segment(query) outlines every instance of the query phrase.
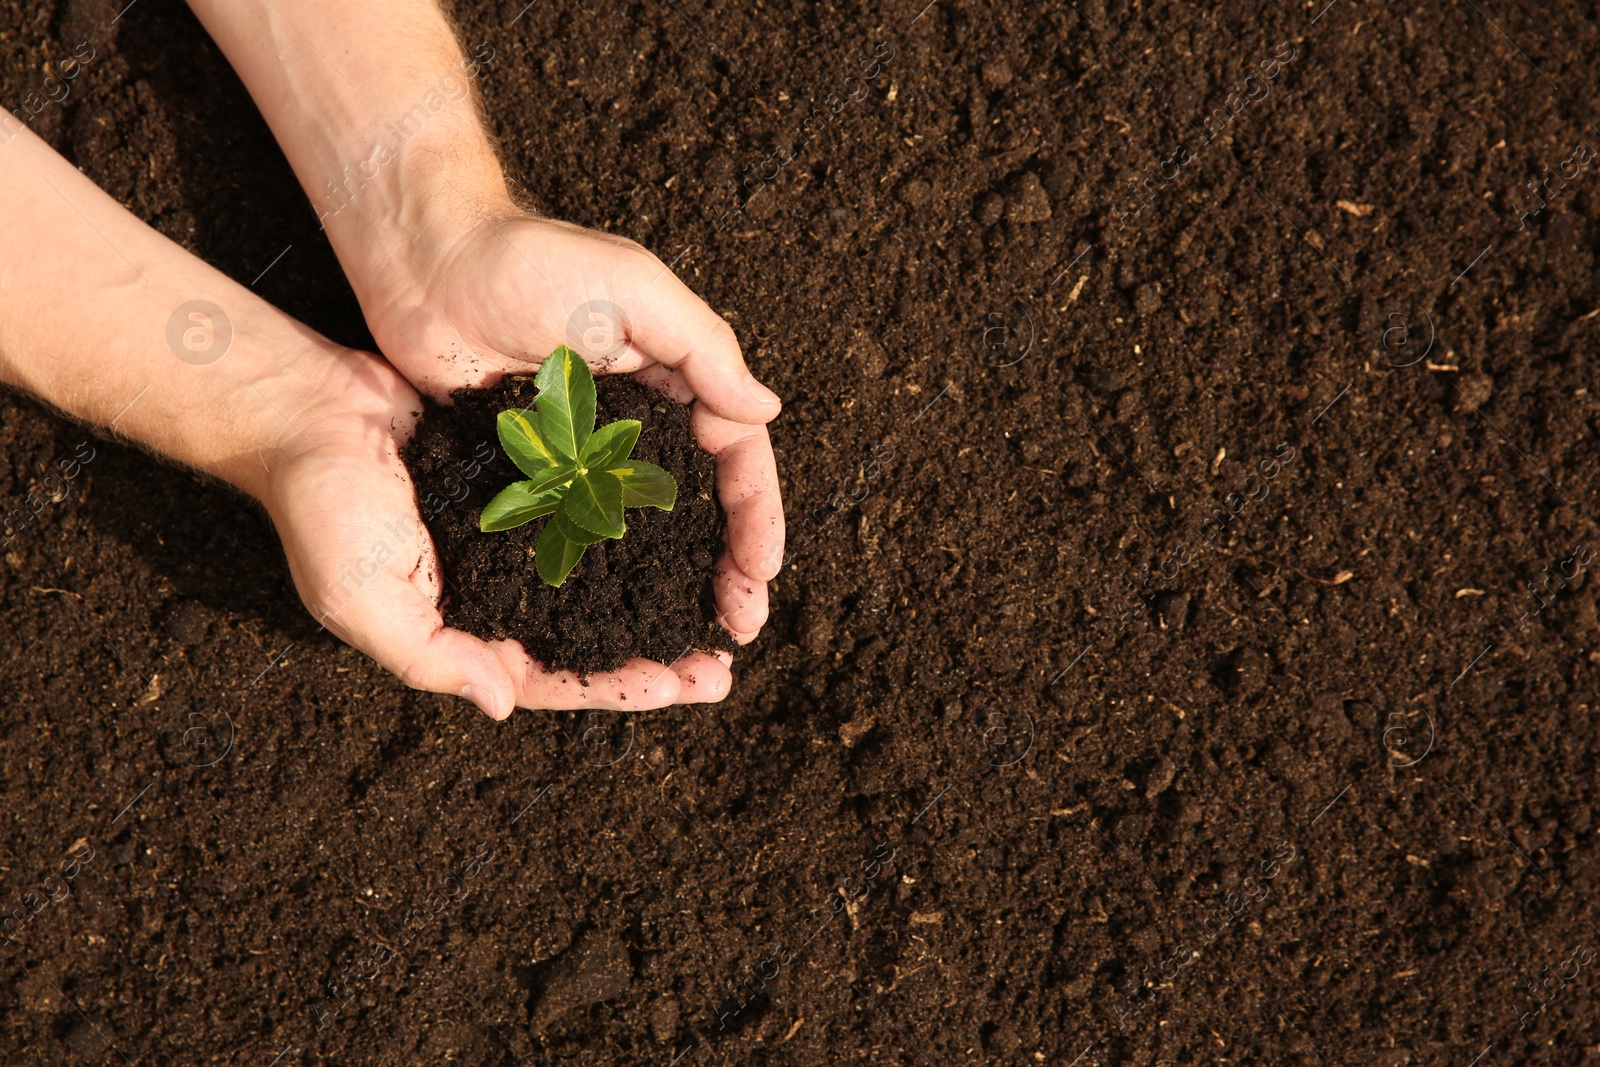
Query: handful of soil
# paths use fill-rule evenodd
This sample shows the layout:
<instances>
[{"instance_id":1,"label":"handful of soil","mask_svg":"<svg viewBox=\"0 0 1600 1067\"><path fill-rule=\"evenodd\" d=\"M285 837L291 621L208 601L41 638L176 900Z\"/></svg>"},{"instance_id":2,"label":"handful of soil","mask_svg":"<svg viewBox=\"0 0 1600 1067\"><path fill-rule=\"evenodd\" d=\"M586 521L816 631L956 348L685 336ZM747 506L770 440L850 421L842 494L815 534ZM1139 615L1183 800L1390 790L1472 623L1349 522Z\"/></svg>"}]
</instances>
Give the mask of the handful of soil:
<instances>
[{"instance_id":1,"label":"handful of soil","mask_svg":"<svg viewBox=\"0 0 1600 1067\"><path fill-rule=\"evenodd\" d=\"M534 570L534 550L546 518L503 532L483 533L477 525L480 511L503 487L525 477L503 452L496 434L496 416L507 407L533 408L537 390L532 377L507 377L490 389L456 391L451 408L427 402L418 431L401 453L417 488L420 509L443 567L445 624L485 639L513 638L546 667L587 675L615 670L636 655L670 664L690 650L733 649L733 641L717 622L712 581L723 545L724 516L715 496L714 459L693 442L688 408L628 377L598 378L597 425L634 418L644 425L633 456L665 468L679 482L675 510L628 509L626 536L593 544L559 590L547 585Z\"/></svg>"}]
</instances>

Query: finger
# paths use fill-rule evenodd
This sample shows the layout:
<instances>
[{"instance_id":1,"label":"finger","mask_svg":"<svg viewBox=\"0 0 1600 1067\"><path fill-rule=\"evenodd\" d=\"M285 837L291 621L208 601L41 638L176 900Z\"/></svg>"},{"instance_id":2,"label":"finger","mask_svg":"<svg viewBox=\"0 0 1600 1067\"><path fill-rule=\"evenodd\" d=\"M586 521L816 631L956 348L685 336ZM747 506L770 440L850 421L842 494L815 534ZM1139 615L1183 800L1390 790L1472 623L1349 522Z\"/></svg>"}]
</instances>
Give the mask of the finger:
<instances>
[{"instance_id":1,"label":"finger","mask_svg":"<svg viewBox=\"0 0 1600 1067\"><path fill-rule=\"evenodd\" d=\"M622 343L612 343L597 347L586 347L578 337L568 337L568 345L584 359L596 377L609 375L632 374L654 365L655 361L633 345ZM548 354L546 353L538 358L541 364Z\"/></svg>"},{"instance_id":2,"label":"finger","mask_svg":"<svg viewBox=\"0 0 1600 1067\"><path fill-rule=\"evenodd\" d=\"M696 396L679 371L651 362L635 373L635 379L663 393L680 405L687 405L694 402Z\"/></svg>"},{"instance_id":3,"label":"finger","mask_svg":"<svg viewBox=\"0 0 1600 1067\"><path fill-rule=\"evenodd\" d=\"M727 516L728 544L737 565L745 573L763 582L775 577L781 568L785 529L775 458L766 426L752 426L723 419L697 404L692 415L691 429L699 445L716 456L717 495Z\"/></svg>"},{"instance_id":4,"label":"finger","mask_svg":"<svg viewBox=\"0 0 1600 1067\"><path fill-rule=\"evenodd\" d=\"M719 619L727 630L736 637L746 635L744 643L753 638L769 617L768 584L750 577L741 570L733 560L731 553L725 552L718 564L718 573L712 581Z\"/></svg>"},{"instance_id":5,"label":"finger","mask_svg":"<svg viewBox=\"0 0 1600 1067\"><path fill-rule=\"evenodd\" d=\"M464 697L497 721L508 718L514 708L515 682L496 651L482 640L445 626L433 601L410 580L387 570L380 570L337 609L320 613L320 620L339 637L370 656L412 688Z\"/></svg>"},{"instance_id":6,"label":"finger","mask_svg":"<svg viewBox=\"0 0 1600 1067\"><path fill-rule=\"evenodd\" d=\"M513 640L493 642L493 648L516 682L516 703L519 707L541 710L568 710L590 708L618 710L655 710L677 702L682 684L672 669L659 663L639 658L632 659L617 671L589 676L587 683L572 671L550 671L527 655L521 644Z\"/></svg>"},{"instance_id":7,"label":"finger","mask_svg":"<svg viewBox=\"0 0 1600 1067\"><path fill-rule=\"evenodd\" d=\"M660 276L641 287L629 318L629 342L654 361L680 370L696 396L722 417L746 424L764 424L778 415L782 401L750 374L732 327L671 273L663 268Z\"/></svg>"},{"instance_id":8,"label":"finger","mask_svg":"<svg viewBox=\"0 0 1600 1067\"><path fill-rule=\"evenodd\" d=\"M553 343L542 339L549 331L534 312L479 327L498 331L489 335L486 349L474 345L451 318L441 317L450 342L445 349L423 360L401 359L395 363L417 389L449 407L453 391L462 388L487 388L506 375L533 375L548 357ZM568 329L567 344L585 359L595 375L633 373L653 362L641 352L603 334Z\"/></svg>"},{"instance_id":9,"label":"finger","mask_svg":"<svg viewBox=\"0 0 1600 1067\"><path fill-rule=\"evenodd\" d=\"M726 697L731 689L732 677L728 665L712 654L694 652L676 661L672 666L672 671L679 678L681 687L677 700L679 704L716 703Z\"/></svg>"}]
</instances>

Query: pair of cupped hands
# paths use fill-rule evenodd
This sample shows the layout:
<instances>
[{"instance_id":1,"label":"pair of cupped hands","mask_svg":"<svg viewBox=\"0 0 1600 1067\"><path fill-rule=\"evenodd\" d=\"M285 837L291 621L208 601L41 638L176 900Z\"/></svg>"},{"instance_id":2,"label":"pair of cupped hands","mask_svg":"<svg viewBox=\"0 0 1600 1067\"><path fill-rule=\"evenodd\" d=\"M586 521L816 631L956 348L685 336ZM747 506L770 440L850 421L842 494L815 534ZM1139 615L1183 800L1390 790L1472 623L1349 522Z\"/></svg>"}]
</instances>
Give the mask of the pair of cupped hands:
<instances>
[{"instance_id":1,"label":"pair of cupped hands","mask_svg":"<svg viewBox=\"0 0 1600 1067\"><path fill-rule=\"evenodd\" d=\"M425 242L360 295L380 355L350 354L316 409L295 420L298 446L274 465L264 502L282 538L297 589L311 611L331 632L368 654L412 687L464 697L498 720L520 708L563 709L594 707L636 710L719 700L731 689L730 654L693 652L671 665L636 658L614 673L587 677L547 670L512 640L485 640L445 626L440 613L443 574L399 450L414 431L422 409L419 392L445 402L455 388L486 386L506 374L531 374L558 345L569 344L600 374L630 373L692 408L691 427L698 444L716 458L716 489L727 519L726 544L714 581L718 616L739 645L752 640L768 616L767 583L779 572L785 529L768 423L780 410L779 398L749 374L733 329L654 255L635 243L507 206L472 218L450 239ZM605 340L601 351L583 341L589 327ZM384 530L402 532L398 547Z\"/></svg>"}]
</instances>

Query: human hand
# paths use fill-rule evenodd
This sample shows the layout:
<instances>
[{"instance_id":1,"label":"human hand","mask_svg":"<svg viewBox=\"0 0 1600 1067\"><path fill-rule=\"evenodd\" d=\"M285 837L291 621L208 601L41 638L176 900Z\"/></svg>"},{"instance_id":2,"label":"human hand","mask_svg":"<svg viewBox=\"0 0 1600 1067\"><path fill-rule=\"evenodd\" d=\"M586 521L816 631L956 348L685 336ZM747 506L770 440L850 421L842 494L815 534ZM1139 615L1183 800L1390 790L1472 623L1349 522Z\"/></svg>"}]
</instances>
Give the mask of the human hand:
<instances>
[{"instance_id":1,"label":"human hand","mask_svg":"<svg viewBox=\"0 0 1600 1067\"><path fill-rule=\"evenodd\" d=\"M30 270L15 272L0 312L0 382L31 393L88 423L112 429L158 454L222 480L263 502L281 535L294 579L307 605L332 631L417 687L468 697L499 719L518 706L558 709L585 707L644 709L722 698L731 682L725 661L695 653L672 668L636 659L614 674L593 676L585 687L575 675L545 672L515 641L487 642L444 626L437 607L441 570L398 448L414 426L421 400L399 373L381 359L330 343L144 225L29 131L19 129L0 153L0 262L27 262ZM204 320L204 344L195 347L178 327Z\"/></svg>"},{"instance_id":2,"label":"human hand","mask_svg":"<svg viewBox=\"0 0 1600 1067\"><path fill-rule=\"evenodd\" d=\"M383 361L365 353L345 352L319 403L296 418L297 428L268 473L260 494L283 541L295 584L311 613L338 637L369 655L412 687L466 697L495 719L508 718L514 706L558 710L592 707L637 710L722 699L731 682L725 660L694 652L671 667L637 658L615 673L592 676L586 685L572 672L548 672L513 640L487 641L445 626L438 608L442 570L418 511L415 489L398 452L414 427L420 399L403 378Z\"/></svg>"},{"instance_id":3,"label":"human hand","mask_svg":"<svg viewBox=\"0 0 1600 1067\"><path fill-rule=\"evenodd\" d=\"M347 262L379 350L418 388L444 399L455 388L484 386L506 373L530 374L561 343L582 354L596 374L632 373L683 403L694 403L691 427L699 444L716 457L717 490L728 521L727 545L714 583L719 617L741 645L753 639L768 615L767 582L777 574L783 553L784 522L770 437L764 424L780 410L778 398L749 375L732 328L653 255L632 241L521 212L504 204L491 211L440 212L445 222L417 227L404 251L369 270Z\"/></svg>"},{"instance_id":4,"label":"human hand","mask_svg":"<svg viewBox=\"0 0 1600 1067\"><path fill-rule=\"evenodd\" d=\"M717 459L719 497L728 516L728 544L716 583L719 616L740 642L750 641L768 615L766 582L776 575L782 558L783 520L772 450L764 425L779 413L780 401L749 375L732 329L655 257L634 242L533 215L514 206L471 81L495 55L477 50L467 60L436 0L391 0L376 19L369 4L315 0L280 0L266 5L190 0L261 108L314 205L366 315L380 351L417 388L443 401L455 387L482 387L505 373L530 373L560 343L584 355L596 373L639 373L694 407L695 436ZM433 86L426 121L397 134L391 116L413 112L418 86Z\"/></svg>"}]
</instances>

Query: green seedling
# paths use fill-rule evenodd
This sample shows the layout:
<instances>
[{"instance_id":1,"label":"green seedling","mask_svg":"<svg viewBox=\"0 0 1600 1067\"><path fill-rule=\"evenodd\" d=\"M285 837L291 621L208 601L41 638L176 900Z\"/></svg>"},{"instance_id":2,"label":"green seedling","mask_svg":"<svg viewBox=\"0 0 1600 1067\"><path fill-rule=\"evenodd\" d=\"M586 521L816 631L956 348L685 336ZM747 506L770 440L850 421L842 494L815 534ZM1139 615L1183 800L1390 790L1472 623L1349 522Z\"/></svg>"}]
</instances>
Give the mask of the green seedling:
<instances>
[{"instance_id":1,"label":"green seedling","mask_svg":"<svg viewBox=\"0 0 1600 1067\"><path fill-rule=\"evenodd\" d=\"M620 420L595 430L596 390L588 365L564 345L553 352L537 373L535 409L508 409L497 416L497 429L502 448L528 479L510 484L493 498L480 515L480 529L485 532L506 531L543 516L549 516L536 544L535 561L538 574L552 587L560 587L590 544L623 537L626 531L623 508L652 506L671 512L678 488L672 475L656 465L629 458L642 429L639 420Z\"/></svg>"}]
</instances>

